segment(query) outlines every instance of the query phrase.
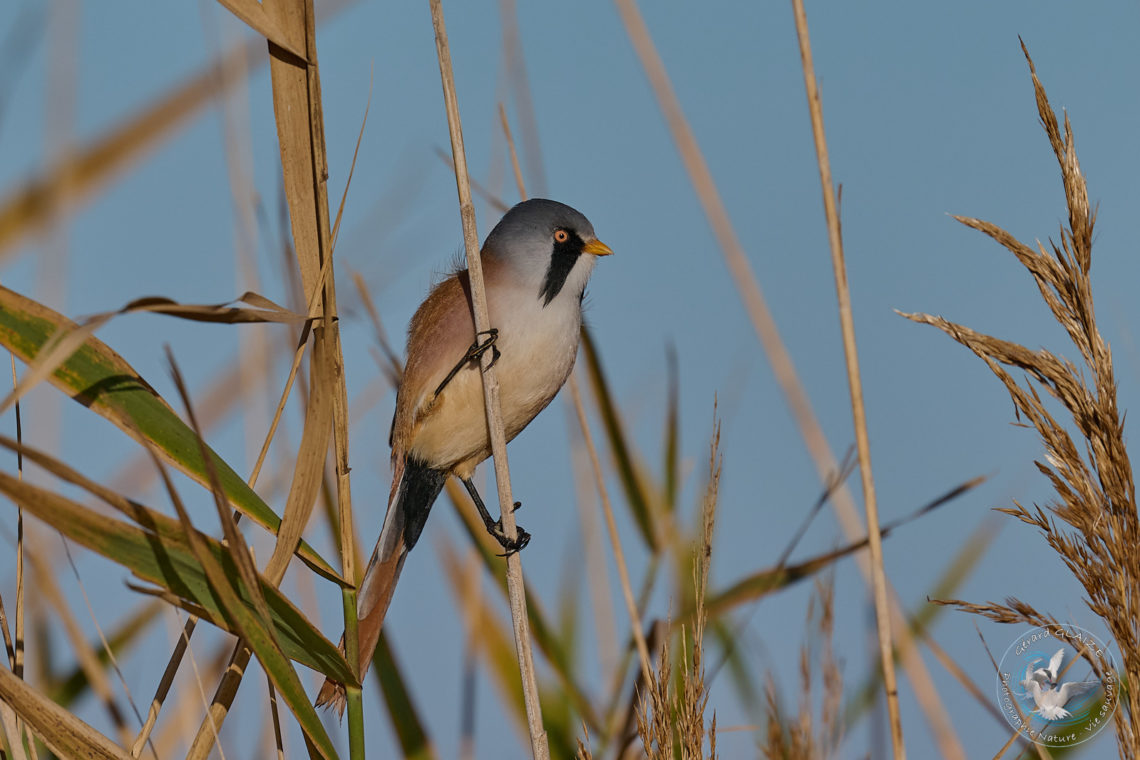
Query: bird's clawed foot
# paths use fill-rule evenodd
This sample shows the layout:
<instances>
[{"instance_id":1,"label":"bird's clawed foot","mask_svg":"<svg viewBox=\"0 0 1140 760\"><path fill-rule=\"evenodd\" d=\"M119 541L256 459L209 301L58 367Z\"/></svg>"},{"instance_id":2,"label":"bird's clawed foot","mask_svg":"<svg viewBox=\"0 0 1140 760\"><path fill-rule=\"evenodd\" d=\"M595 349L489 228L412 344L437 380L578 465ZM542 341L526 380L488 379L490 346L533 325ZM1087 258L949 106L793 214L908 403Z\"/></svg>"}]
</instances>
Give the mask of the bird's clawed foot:
<instances>
[{"instance_id":1,"label":"bird's clawed foot","mask_svg":"<svg viewBox=\"0 0 1140 760\"><path fill-rule=\"evenodd\" d=\"M492 352L492 358L487 368L493 367L500 357L501 353L495 345L498 338L498 331L496 327L483 331L476 332L476 340L469 349L465 357L465 361L478 361L489 348ZM486 340L480 341L481 336L487 336Z\"/></svg>"},{"instance_id":2,"label":"bird's clawed foot","mask_svg":"<svg viewBox=\"0 0 1140 760\"><path fill-rule=\"evenodd\" d=\"M518 552L527 546L531 537L527 531L516 525L517 534L515 538L509 538L504 532L501 519L493 520L490 515L471 480L465 478L461 480L471 497L488 532L501 546L506 552L500 556L506 557ZM521 507L521 502L515 501L512 508L512 513Z\"/></svg>"},{"instance_id":3,"label":"bird's clawed foot","mask_svg":"<svg viewBox=\"0 0 1140 760\"><path fill-rule=\"evenodd\" d=\"M520 551L527 546L531 538L530 534L520 526L516 526L517 537L512 540L505 535L500 520L488 528L491 535L502 547L506 551L498 556L507 557Z\"/></svg>"},{"instance_id":4,"label":"bird's clawed foot","mask_svg":"<svg viewBox=\"0 0 1140 760\"><path fill-rule=\"evenodd\" d=\"M489 349L492 351L492 358L487 368L493 367L502 354L495 345L498 338L498 328L492 328L485 331L476 332L476 340L469 348L463 357L450 371L436 388L433 397L437 397L455 376L462 369L471 361L479 361L484 353ZM481 340L482 336L486 336L486 340Z\"/></svg>"}]
</instances>

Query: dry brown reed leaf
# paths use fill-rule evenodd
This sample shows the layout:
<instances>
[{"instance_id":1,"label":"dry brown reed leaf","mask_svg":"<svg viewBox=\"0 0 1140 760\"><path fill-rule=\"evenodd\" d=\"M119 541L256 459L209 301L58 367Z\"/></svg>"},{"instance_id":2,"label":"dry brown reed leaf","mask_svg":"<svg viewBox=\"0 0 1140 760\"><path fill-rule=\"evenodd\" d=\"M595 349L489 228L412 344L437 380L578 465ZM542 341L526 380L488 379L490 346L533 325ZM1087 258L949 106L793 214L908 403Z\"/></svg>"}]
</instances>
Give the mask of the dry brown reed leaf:
<instances>
[{"instance_id":1,"label":"dry brown reed leaf","mask_svg":"<svg viewBox=\"0 0 1140 760\"><path fill-rule=\"evenodd\" d=\"M1066 113L1062 129L1023 43L1022 48L1028 62L1040 119L1060 168L1068 210L1068 226L1060 229L1060 241L1030 247L992 223L956 216L959 221L986 234L1014 254L1032 276L1046 304L1081 356L1080 365L1042 348L1037 351L975 331L942 318L924 314L905 314L911 320L936 326L978 355L1004 384L1020 417L1035 429L1045 447L1044 462L1035 463L1054 488L1057 497L1044 506L1028 508L1017 502L1001 511L1036 527L1084 588L1089 609L1101 618L1118 645L1127 684L1140 683L1140 529L1132 470L1124 438L1123 419L1117 407L1116 386L1111 351L1097 327L1091 285L1091 246L1096 215L1089 202L1087 187L1078 162L1072 128ZM1126 689L1114 717L1120 756L1126 758L1140 757L1140 689ZM976 604L954 600L945 602L1002 623L1057 624L1053 618L1014 598L1001 603ZM1043 388L1069 416L1080 440L1075 440L1043 399L1038 389ZM1105 677L1102 661L1086 656L1098 677ZM1018 368L1027 374L1026 383L1020 383L1005 367Z\"/></svg>"}]
</instances>

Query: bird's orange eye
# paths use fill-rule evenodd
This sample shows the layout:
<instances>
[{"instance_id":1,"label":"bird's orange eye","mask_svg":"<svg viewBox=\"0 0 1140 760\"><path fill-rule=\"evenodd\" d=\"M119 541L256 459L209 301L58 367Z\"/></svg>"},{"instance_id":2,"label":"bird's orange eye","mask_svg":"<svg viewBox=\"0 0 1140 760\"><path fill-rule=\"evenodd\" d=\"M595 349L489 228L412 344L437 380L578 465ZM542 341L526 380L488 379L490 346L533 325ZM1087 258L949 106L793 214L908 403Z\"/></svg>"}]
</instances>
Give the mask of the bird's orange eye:
<instances>
[{"instance_id":1,"label":"bird's orange eye","mask_svg":"<svg viewBox=\"0 0 1140 760\"><path fill-rule=\"evenodd\" d=\"M560 243L564 243L568 240L569 236L567 231L563 229L559 229L554 232L554 238L556 242Z\"/></svg>"}]
</instances>

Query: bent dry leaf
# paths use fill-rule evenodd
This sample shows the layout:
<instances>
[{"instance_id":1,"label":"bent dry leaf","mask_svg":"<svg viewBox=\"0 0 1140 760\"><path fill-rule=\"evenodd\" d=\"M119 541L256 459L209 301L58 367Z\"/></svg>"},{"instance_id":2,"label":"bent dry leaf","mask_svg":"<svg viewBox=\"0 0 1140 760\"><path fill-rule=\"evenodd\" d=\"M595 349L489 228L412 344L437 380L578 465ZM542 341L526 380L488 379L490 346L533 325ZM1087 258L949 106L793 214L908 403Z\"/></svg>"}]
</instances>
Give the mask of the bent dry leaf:
<instances>
[{"instance_id":1,"label":"bent dry leaf","mask_svg":"<svg viewBox=\"0 0 1140 760\"><path fill-rule=\"evenodd\" d=\"M208 487L205 464L193 432L151 386L117 353L94 337L88 337L75 351L55 368L49 378L51 383L77 401L104 417L135 439L152 446L161 457L196 481ZM75 323L41 304L0 286L0 342L24 362L32 363L45 345L62 330L76 329ZM207 452L230 505L275 534L282 521L228 464L207 447ZM297 555L318 574L342 586L347 585L338 573L306 543L301 542Z\"/></svg>"},{"instance_id":2,"label":"bent dry leaf","mask_svg":"<svg viewBox=\"0 0 1140 760\"><path fill-rule=\"evenodd\" d=\"M182 606L227 631L236 632L237 628L210 586L201 564L194 556L189 546L169 529L170 518L135 504L137 519L146 527L140 528L98 513L55 493L19 480L5 473L0 473L0 490L23 508L73 540L127 568L139 578L169 591L162 596L169 601L179 600ZM291 658L328 677L354 682L351 670L336 646L329 642L281 592L261 578L260 585L270 610L272 623L284 652ZM238 574L227 549L213 538L200 534L211 557L222 566L229 578L236 579ZM234 580L234 589L243 605L254 611L250 589Z\"/></svg>"}]
</instances>

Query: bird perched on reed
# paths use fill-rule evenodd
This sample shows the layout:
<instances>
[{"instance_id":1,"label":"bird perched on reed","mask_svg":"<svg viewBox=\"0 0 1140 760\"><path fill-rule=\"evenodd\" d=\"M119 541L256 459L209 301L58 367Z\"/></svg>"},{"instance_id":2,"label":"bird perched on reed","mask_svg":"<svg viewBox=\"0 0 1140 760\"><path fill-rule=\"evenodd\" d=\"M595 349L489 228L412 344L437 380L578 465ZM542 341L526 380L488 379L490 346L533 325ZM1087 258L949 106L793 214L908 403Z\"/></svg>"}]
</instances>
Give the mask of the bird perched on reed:
<instances>
[{"instance_id":1,"label":"bird perched on reed","mask_svg":"<svg viewBox=\"0 0 1140 760\"><path fill-rule=\"evenodd\" d=\"M512 207L488 235L480 252L492 330L476 336L467 270L458 271L435 286L413 316L408 331L407 358L390 433L393 479L386 516L358 595L360 673L364 674L371 659L405 558L420 536L431 507L449 476L458 476L471 496L490 534L510 553L522 549L531 537L520 528L514 541L504 535L500 521L492 520L471 479L477 465L492 454L480 374L480 356L491 350L499 381L502 413L507 441L513 439L552 401L572 371L579 344L584 291L598 256L611 255L611 249L597 239L591 223L575 209L552 200L532 199ZM326 679L316 703L344 710L344 686Z\"/></svg>"}]
</instances>

